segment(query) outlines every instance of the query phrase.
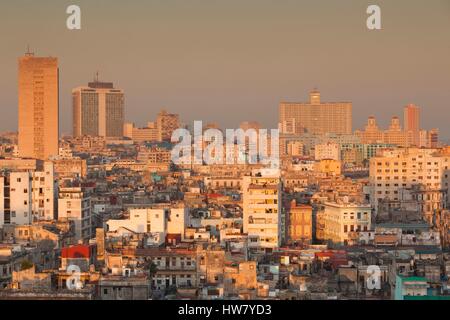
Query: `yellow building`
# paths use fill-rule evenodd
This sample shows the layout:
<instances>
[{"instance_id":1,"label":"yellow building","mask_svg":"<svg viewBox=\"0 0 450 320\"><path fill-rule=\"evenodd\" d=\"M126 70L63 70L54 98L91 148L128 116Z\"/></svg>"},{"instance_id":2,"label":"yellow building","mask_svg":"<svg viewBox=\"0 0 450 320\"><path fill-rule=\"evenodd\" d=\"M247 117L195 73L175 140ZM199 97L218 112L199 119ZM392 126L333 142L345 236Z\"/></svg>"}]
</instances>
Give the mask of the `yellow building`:
<instances>
[{"instance_id":1,"label":"yellow building","mask_svg":"<svg viewBox=\"0 0 450 320\"><path fill-rule=\"evenodd\" d=\"M158 141L159 139L159 131L154 122L149 122L147 126L148 127L140 128L135 127L134 123L125 123L124 126L124 136L129 138L136 142L154 141Z\"/></svg>"},{"instance_id":2,"label":"yellow building","mask_svg":"<svg viewBox=\"0 0 450 320\"><path fill-rule=\"evenodd\" d=\"M312 207L308 205L298 205L294 199L290 204L288 215L288 242L295 242L310 243L312 239Z\"/></svg>"},{"instance_id":3,"label":"yellow building","mask_svg":"<svg viewBox=\"0 0 450 320\"><path fill-rule=\"evenodd\" d=\"M257 268L256 261L243 261L230 265L226 265L224 268L224 285L225 293L228 297L239 296L248 297L253 299L256 298L257 278Z\"/></svg>"},{"instance_id":4,"label":"yellow building","mask_svg":"<svg viewBox=\"0 0 450 320\"><path fill-rule=\"evenodd\" d=\"M19 138L18 136L19 156L25 158L33 158L45 160L52 156L58 156L59 118L59 82L58 59L50 57L35 57L33 53L28 53L24 56L19 58L18 119Z\"/></svg>"},{"instance_id":5,"label":"yellow building","mask_svg":"<svg viewBox=\"0 0 450 320\"><path fill-rule=\"evenodd\" d=\"M340 175L342 171L341 165L341 161L329 159L325 159L319 161L315 163L315 171L322 173L324 173L334 175Z\"/></svg>"}]
</instances>

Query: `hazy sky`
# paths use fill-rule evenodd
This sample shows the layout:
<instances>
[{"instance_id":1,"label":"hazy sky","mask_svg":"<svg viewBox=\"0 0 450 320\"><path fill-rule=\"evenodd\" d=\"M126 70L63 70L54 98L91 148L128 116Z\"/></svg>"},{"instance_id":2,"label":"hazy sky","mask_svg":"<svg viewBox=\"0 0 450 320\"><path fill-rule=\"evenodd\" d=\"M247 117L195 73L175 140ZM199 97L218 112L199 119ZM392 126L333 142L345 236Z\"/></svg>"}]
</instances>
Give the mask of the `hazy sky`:
<instances>
[{"instance_id":1,"label":"hazy sky","mask_svg":"<svg viewBox=\"0 0 450 320\"><path fill-rule=\"evenodd\" d=\"M440 127L442 137L450 138L450 0L208 0L0 0L0 109L0 131L17 129L17 58L24 53L28 43L40 55L60 58L60 119L62 132L71 132L71 89L91 81L95 72L99 71L101 80L111 81L126 92L126 120L142 125L153 119L161 108L180 113L183 121L189 124L194 120L214 121L233 129L243 120L256 120L268 127L275 127L278 120L278 104L280 100L305 101L312 87L319 87L323 101L353 101L354 129L362 127L369 115L375 115L384 128L393 114L402 117L402 107L408 103L414 103L422 107L422 127L427 128ZM382 31L369 31L366 27L366 9L369 4L379 4L382 10ZM82 12L82 31L66 30L66 7L71 4L80 5Z\"/></svg>"}]
</instances>

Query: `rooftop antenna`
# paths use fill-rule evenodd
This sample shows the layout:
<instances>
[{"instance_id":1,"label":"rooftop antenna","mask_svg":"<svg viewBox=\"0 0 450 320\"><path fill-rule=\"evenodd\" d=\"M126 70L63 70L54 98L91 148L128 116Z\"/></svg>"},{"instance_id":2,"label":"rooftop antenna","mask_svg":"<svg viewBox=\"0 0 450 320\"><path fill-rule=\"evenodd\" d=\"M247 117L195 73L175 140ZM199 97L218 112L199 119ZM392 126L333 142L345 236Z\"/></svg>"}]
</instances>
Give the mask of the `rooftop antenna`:
<instances>
[{"instance_id":1,"label":"rooftop antenna","mask_svg":"<svg viewBox=\"0 0 450 320\"><path fill-rule=\"evenodd\" d=\"M25 54L27 56L33 56L34 54L35 53L31 51L29 43L27 46L27 50Z\"/></svg>"},{"instance_id":2,"label":"rooftop antenna","mask_svg":"<svg viewBox=\"0 0 450 320\"><path fill-rule=\"evenodd\" d=\"M94 75L94 82L99 82L99 72L97 71Z\"/></svg>"}]
</instances>

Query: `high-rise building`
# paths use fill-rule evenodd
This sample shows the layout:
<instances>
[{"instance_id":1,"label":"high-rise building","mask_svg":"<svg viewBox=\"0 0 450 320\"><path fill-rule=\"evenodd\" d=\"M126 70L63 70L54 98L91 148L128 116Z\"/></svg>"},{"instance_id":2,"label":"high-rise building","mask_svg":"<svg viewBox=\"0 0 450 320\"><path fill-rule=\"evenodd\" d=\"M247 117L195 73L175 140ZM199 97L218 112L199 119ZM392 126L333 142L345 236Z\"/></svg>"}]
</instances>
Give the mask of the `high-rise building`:
<instances>
[{"instance_id":1,"label":"high-rise building","mask_svg":"<svg viewBox=\"0 0 450 320\"><path fill-rule=\"evenodd\" d=\"M87 87L80 87L76 88L72 91L73 101L73 136L82 136L87 135L91 136L112 137L122 137L124 125L124 94L123 90L114 88L113 83L107 82L96 81L89 83Z\"/></svg>"},{"instance_id":2,"label":"high-rise building","mask_svg":"<svg viewBox=\"0 0 450 320\"><path fill-rule=\"evenodd\" d=\"M261 169L259 170L253 170L251 175L243 177L243 227L244 233L247 233L249 238L249 248L253 250L263 249L263 250L275 248L281 246L282 235L281 196L281 182L279 170L273 169Z\"/></svg>"},{"instance_id":3,"label":"high-rise building","mask_svg":"<svg viewBox=\"0 0 450 320\"><path fill-rule=\"evenodd\" d=\"M289 128L288 132L281 133L289 133L298 132L300 127L305 132L316 134L324 134L328 133L345 134L352 134L352 102L321 102L319 91L315 90L310 93L310 103L281 102L279 108L279 125L280 129Z\"/></svg>"},{"instance_id":4,"label":"high-rise building","mask_svg":"<svg viewBox=\"0 0 450 320\"><path fill-rule=\"evenodd\" d=\"M159 141L171 141L172 134L175 130L180 128L180 124L179 115L177 114L172 114L168 113L164 110L162 110L158 115L156 120L158 131L158 135Z\"/></svg>"},{"instance_id":5,"label":"high-rise building","mask_svg":"<svg viewBox=\"0 0 450 320\"><path fill-rule=\"evenodd\" d=\"M20 157L27 158L33 158L45 160L52 156L58 156L59 118L59 82L58 59L51 57L35 57L33 53L28 52L25 56L19 58L18 83L18 126L19 136L18 140L19 152Z\"/></svg>"},{"instance_id":6,"label":"high-rise building","mask_svg":"<svg viewBox=\"0 0 450 320\"><path fill-rule=\"evenodd\" d=\"M419 107L414 105L415 104L410 104L404 107L404 130L407 132L411 132L412 136L412 145L417 146L419 146L419 142L420 138L419 139L420 125L420 109Z\"/></svg>"}]
</instances>

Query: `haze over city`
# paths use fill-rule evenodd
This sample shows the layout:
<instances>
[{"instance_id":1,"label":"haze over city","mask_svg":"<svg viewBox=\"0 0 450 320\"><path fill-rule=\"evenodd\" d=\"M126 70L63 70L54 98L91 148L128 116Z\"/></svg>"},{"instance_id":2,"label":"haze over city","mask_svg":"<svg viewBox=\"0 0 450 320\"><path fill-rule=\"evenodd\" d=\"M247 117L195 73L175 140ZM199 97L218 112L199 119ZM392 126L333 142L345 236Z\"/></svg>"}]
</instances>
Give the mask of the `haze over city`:
<instances>
[{"instance_id":1,"label":"haze over city","mask_svg":"<svg viewBox=\"0 0 450 320\"><path fill-rule=\"evenodd\" d=\"M353 130L362 128L371 114L375 115L381 127L386 127L392 115L401 117L405 104L414 103L422 108L422 128L438 128L442 140L450 137L449 117L450 85L450 3L444 0L422 1L376 1L382 9L383 26L381 32L369 32L365 25L365 9L371 1L252 1L128 1L125 7L122 1L77 1L82 8L83 22L81 31L72 32L65 28L65 9L72 1L30 1L20 0L2 3L0 13L2 24L0 31L2 56L0 84L2 88L0 130L17 130L17 58L24 53L28 45L40 56L54 56L59 58L60 78L60 132L71 133L71 90L92 80L95 72L99 72L101 80L112 82L125 91L125 119L143 125L163 108L179 114L187 125L194 120L217 121L222 127L235 128L244 120L258 121L268 128L277 126L279 101L309 101L308 92L315 87L320 89L323 101L351 101L353 105Z\"/></svg>"},{"instance_id":2,"label":"haze over city","mask_svg":"<svg viewBox=\"0 0 450 320\"><path fill-rule=\"evenodd\" d=\"M450 40L450 0L338 0L129 0L13 1L0 4L0 90L0 300L39 300L146 301L146 312L161 307L164 315L211 319L240 316L279 317L280 311L303 315L308 300L334 301L332 308L314 308L315 313L328 309L332 314L349 314L348 302L399 301L450 301ZM125 319L141 314L132 308L101 307L101 313L123 311ZM402 319L419 308L400 307ZM374 314L370 307L357 315ZM342 313L335 301L345 301ZM80 317L93 315L80 308Z\"/></svg>"}]
</instances>

